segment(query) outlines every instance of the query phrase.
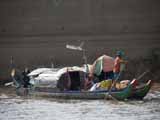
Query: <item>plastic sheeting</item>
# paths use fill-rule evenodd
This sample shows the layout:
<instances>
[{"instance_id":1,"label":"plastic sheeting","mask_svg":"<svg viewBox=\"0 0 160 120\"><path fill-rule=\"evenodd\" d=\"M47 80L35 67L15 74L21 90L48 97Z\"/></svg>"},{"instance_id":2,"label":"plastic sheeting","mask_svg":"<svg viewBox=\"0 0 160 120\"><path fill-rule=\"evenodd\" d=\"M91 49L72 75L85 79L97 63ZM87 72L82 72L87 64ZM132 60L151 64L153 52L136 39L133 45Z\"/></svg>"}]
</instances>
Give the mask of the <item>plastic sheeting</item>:
<instances>
[{"instance_id":1,"label":"plastic sheeting","mask_svg":"<svg viewBox=\"0 0 160 120\"><path fill-rule=\"evenodd\" d=\"M97 59L93 64L93 71L92 72L97 75L100 75L103 69L103 72L108 72L113 70L114 66L114 58L106 55L104 55L98 58Z\"/></svg>"},{"instance_id":2,"label":"plastic sheeting","mask_svg":"<svg viewBox=\"0 0 160 120\"><path fill-rule=\"evenodd\" d=\"M58 81L62 74L66 73L68 70L68 72L71 71L85 71L85 69L81 67L75 66L73 67L65 67L60 69L50 68L39 68L34 70L30 73L28 75L30 78L31 79L30 82L32 84L35 86L39 86L52 87L56 87Z\"/></svg>"}]
</instances>

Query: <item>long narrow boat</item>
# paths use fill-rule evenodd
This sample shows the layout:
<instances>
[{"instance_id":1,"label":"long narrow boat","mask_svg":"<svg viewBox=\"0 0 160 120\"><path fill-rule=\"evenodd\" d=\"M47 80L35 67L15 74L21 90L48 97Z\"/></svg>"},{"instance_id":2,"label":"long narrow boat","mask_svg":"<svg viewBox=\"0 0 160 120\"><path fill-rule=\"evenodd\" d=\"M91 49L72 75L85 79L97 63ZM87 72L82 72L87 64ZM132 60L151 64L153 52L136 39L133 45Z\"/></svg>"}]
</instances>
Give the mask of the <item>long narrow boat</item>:
<instances>
[{"instance_id":1,"label":"long narrow boat","mask_svg":"<svg viewBox=\"0 0 160 120\"><path fill-rule=\"evenodd\" d=\"M44 88L40 88L40 86L36 87L34 86L26 88L23 88L23 86L24 86L22 81L19 80L21 80L20 75L14 75L12 76L13 82L17 88L16 89L18 95L28 95L41 96L57 98L72 99L106 99L104 98L112 99L114 98L118 100L123 100L129 98L139 99L143 99L143 97L147 94L150 89L151 85L151 81L147 81L149 82L145 85L141 87L134 89L134 87L136 80L133 80L126 88L121 90L103 91L95 91L91 92L87 91L57 91L57 89L53 88L47 88L49 87Z\"/></svg>"},{"instance_id":2,"label":"long narrow boat","mask_svg":"<svg viewBox=\"0 0 160 120\"><path fill-rule=\"evenodd\" d=\"M130 96L132 89L134 81L132 81L126 88L122 90L116 91L115 90L110 92L108 91L91 91L93 92L89 91L56 91L55 89L51 89L45 88L47 89L42 88L38 88L30 89L27 91L27 95L30 95L42 97L58 98L67 99L109 99L124 100L128 98ZM19 91L17 92L19 92L23 93L21 92L23 91L22 88L17 90ZM26 93L25 91L24 93Z\"/></svg>"},{"instance_id":3,"label":"long narrow boat","mask_svg":"<svg viewBox=\"0 0 160 120\"><path fill-rule=\"evenodd\" d=\"M14 85L15 83L16 90L18 95L32 95L37 96L50 97L55 98L72 99L114 99L112 98L119 100L123 100L129 97L131 93L134 84L134 80L131 82L129 84L126 88L119 90L99 91L78 91L77 87L76 89L73 89L72 87L72 83L71 85L72 91L65 91L66 89L61 90L60 88L54 87L42 87L42 88L38 85L30 84L27 88L23 88L27 86L24 83L24 82L21 77L21 74L18 74L14 69L13 72L15 74L11 74L13 81ZM75 83L74 82L74 80L79 81L81 80L76 78L75 77L75 73L80 72L73 70L75 71L70 71L72 72L68 74L72 77L71 82ZM63 79L63 75L61 75L62 77ZM64 75L65 77L65 74ZM76 75L77 77L77 74ZM61 78L60 79L61 81ZM63 82L62 83L63 85Z\"/></svg>"},{"instance_id":4,"label":"long narrow boat","mask_svg":"<svg viewBox=\"0 0 160 120\"><path fill-rule=\"evenodd\" d=\"M152 80L149 80L146 84L138 86L132 89L132 92L128 98L131 99L142 99L146 96L150 89L152 84Z\"/></svg>"}]
</instances>

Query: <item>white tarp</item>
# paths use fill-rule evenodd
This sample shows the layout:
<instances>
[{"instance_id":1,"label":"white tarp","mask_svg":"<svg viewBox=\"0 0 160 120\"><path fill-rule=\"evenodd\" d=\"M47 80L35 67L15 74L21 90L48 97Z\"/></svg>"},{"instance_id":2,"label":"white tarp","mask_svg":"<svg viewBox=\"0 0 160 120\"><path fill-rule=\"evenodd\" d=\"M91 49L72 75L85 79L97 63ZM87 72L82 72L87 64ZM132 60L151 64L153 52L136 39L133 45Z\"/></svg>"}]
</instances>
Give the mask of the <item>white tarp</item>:
<instances>
[{"instance_id":1,"label":"white tarp","mask_svg":"<svg viewBox=\"0 0 160 120\"><path fill-rule=\"evenodd\" d=\"M36 76L40 74L47 73L51 73L59 71L57 70L59 69L51 68L38 68L34 70L27 75L30 76Z\"/></svg>"},{"instance_id":2,"label":"white tarp","mask_svg":"<svg viewBox=\"0 0 160 120\"><path fill-rule=\"evenodd\" d=\"M30 73L27 75L29 76L31 80L30 79L30 83L36 86L41 86L52 87L56 87L57 83L57 82L61 76L63 74L67 72L68 71L84 71L85 73L85 69L81 67L73 66L75 67L65 67L60 69L50 68L39 68L34 70Z\"/></svg>"},{"instance_id":3,"label":"white tarp","mask_svg":"<svg viewBox=\"0 0 160 120\"><path fill-rule=\"evenodd\" d=\"M56 75L56 74L58 70L59 69L49 68L39 68L32 71L32 72L27 75L29 76L31 80L30 79L30 83L36 86L41 86L52 87L56 87L57 83L58 78L59 79Z\"/></svg>"}]
</instances>

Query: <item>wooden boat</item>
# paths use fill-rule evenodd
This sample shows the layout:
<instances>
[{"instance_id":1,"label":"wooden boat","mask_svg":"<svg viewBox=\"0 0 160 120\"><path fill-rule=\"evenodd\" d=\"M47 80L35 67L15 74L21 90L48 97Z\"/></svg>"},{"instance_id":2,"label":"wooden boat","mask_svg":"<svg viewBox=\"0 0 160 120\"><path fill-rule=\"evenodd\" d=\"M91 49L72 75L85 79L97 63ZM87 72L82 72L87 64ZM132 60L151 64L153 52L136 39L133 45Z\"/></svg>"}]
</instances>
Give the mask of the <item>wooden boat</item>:
<instances>
[{"instance_id":1,"label":"wooden boat","mask_svg":"<svg viewBox=\"0 0 160 120\"><path fill-rule=\"evenodd\" d=\"M45 87L36 86L32 85L30 87L24 88L23 82L20 81L23 81L19 78L21 77L17 77L15 76L20 76L19 74L15 75L12 76L13 81L17 87L16 90L18 95L31 95L45 97L59 98L68 99L114 99L112 98L119 100L124 100L130 97L133 89L134 83L135 85L135 80L134 80L131 82L129 84L126 88L118 90L114 90L108 91L104 90L98 91L78 91L78 89L77 88L73 88L72 86L76 87L75 86L71 84L71 89L72 88L70 91L66 91L65 89L60 89ZM72 83L74 83L75 79L75 75L76 76L76 81L80 81L79 77L77 78L77 73L76 75L74 74L72 76L72 72L70 72L71 79L71 83ZM73 73L76 73L78 72L74 71ZM75 85L80 85L78 84L80 83L76 84ZM63 85L63 81L62 84L60 85ZM65 88L65 86L62 87ZM62 77L63 79L63 74ZM134 98L134 93L133 96ZM61 78L60 79L61 81Z\"/></svg>"},{"instance_id":2,"label":"wooden boat","mask_svg":"<svg viewBox=\"0 0 160 120\"><path fill-rule=\"evenodd\" d=\"M132 99L142 99L146 96L150 89L152 84L152 80L150 80L145 84L134 87L133 88L131 93L129 97L127 98Z\"/></svg>"},{"instance_id":3,"label":"wooden boat","mask_svg":"<svg viewBox=\"0 0 160 120\"><path fill-rule=\"evenodd\" d=\"M117 91L113 90L109 92L109 91L104 90L98 91L91 91L93 92L89 91L58 91L54 89L50 88L34 88L30 89L29 87L29 89L21 88L17 89L19 94L19 95L23 93L23 94L25 93L26 95L30 95L42 97L56 98L69 99L109 99L124 100L128 98L130 96L134 82L133 80L125 89ZM27 89L27 93L26 91Z\"/></svg>"}]
</instances>

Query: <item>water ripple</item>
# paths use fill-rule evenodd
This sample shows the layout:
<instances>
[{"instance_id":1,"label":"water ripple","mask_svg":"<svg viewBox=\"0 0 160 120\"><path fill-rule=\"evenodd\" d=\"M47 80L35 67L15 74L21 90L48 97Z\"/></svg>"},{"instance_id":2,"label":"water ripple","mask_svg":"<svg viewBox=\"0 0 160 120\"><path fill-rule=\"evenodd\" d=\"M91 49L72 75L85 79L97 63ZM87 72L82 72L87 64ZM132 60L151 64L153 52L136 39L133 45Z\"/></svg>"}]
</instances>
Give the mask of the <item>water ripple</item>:
<instances>
[{"instance_id":1,"label":"water ripple","mask_svg":"<svg viewBox=\"0 0 160 120\"><path fill-rule=\"evenodd\" d=\"M120 120L118 119L129 120L159 120L160 116L160 100L159 92L154 92L156 93L151 93L146 96L146 98L142 101L135 101L137 100L130 101L120 102L101 100L68 100L46 99L24 98L15 97L11 98L6 95L1 95L0 98L0 120L36 120L34 119L41 120L72 120L72 119L77 120L109 120Z\"/></svg>"}]
</instances>

